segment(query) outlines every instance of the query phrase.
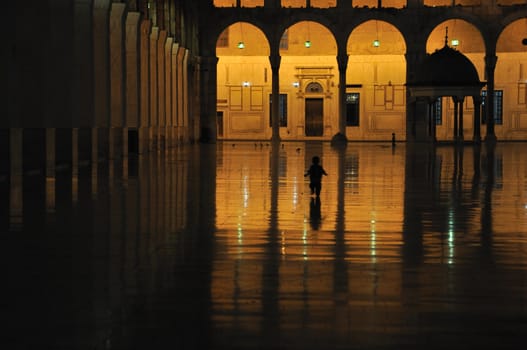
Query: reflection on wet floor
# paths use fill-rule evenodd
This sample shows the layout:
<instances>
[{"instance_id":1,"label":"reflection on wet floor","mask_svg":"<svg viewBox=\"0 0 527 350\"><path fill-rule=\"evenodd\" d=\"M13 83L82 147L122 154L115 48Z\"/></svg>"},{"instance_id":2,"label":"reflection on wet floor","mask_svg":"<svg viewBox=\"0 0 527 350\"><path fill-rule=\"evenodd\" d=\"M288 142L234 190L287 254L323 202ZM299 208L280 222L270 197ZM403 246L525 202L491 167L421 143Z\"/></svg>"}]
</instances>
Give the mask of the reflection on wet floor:
<instances>
[{"instance_id":1,"label":"reflection on wet floor","mask_svg":"<svg viewBox=\"0 0 527 350\"><path fill-rule=\"evenodd\" d=\"M13 294L5 312L11 323L10 348L97 349L418 349L443 348L520 349L527 340L527 150L525 143L457 147L447 145L434 148L388 143L350 143L345 150L332 149L328 143L286 143L276 146L251 142L226 142L215 145L185 146L174 150L92 166L82 165L41 173L23 173L21 165L13 168L7 180L0 181L2 197L0 222L8 265L8 290ZM316 154L329 175L323 178L321 198L312 197L304 174Z\"/></svg>"}]
</instances>

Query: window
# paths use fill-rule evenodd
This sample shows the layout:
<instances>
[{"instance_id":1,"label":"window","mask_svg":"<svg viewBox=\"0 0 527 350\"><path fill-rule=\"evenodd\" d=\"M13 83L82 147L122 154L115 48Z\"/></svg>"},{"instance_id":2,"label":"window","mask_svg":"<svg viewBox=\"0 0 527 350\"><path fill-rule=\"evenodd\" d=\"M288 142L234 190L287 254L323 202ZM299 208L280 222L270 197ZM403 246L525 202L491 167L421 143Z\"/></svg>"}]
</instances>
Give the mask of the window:
<instances>
[{"instance_id":1,"label":"window","mask_svg":"<svg viewBox=\"0 0 527 350\"><path fill-rule=\"evenodd\" d=\"M282 127L287 127L287 94L280 94L279 97L279 126ZM272 126L272 95L269 95L269 102L270 100L269 109L269 126Z\"/></svg>"},{"instance_id":2,"label":"window","mask_svg":"<svg viewBox=\"0 0 527 350\"><path fill-rule=\"evenodd\" d=\"M360 93L346 93L346 126L359 126L360 116Z\"/></svg>"},{"instance_id":3,"label":"window","mask_svg":"<svg viewBox=\"0 0 527 350\"><path fill-rule=\"evenodd\" d=\"M495 125L503 125L503 90L494 90L494 121ZM486 124L487 110L486 105L487 90L482 90L481 114L481 118L482 124Z\"/></svg>"},{"instance_id":4,"label":"window","mask_svg":"<svg viewBox=\"0 0 527 350\"><path fill-rule=\"evenodd\" d=\"M435 122L436 125L442 125L442 97L439 97L433 102L432 107L432 117Z\"/></svg>"}]
</instances>

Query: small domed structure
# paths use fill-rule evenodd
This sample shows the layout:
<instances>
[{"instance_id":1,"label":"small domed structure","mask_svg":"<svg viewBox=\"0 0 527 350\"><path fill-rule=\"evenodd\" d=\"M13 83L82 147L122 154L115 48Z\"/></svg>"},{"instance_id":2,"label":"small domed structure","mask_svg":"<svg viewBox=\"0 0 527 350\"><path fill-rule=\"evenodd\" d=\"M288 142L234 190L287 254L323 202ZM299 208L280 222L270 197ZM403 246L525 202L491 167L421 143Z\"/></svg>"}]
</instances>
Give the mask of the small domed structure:
<instances>
[{"instance_id":1,"label":"small domed structure","mask_svg":"<svg viewBox=\"0 0 527 350\"><path fill-rule=\"evenodd\" d=\"M481 90L485 83L480 81L477 70L470 60L460 52L448 46L445 38L445 46L425 58L416 72L416 77L414 81L407 84L409 92L415 103L421 106L418 110L427 114L427 122L420 125L427 129L429 137L435 140L435 124L432 120L430 106L435 103L439 97L447 96L452 97L454 104L454 133L453 140L458 141L463 141L463 104L465 97L470 96L474 99L474 141L479 143L480 137L480 98ZM417 129L417 119L414 119L412 128Z\"/></svg>"},{"instance_id":2,"label":"small domed structure","mask_svg":"<svg viewBox=\"0 0 527 350\"><path fill-rule=\"evenodd\" d=\"M427 56L423 61L419 69L417 69L415 81L407 84L412 96L418 97L428 97L435 98L441 96L458 96L458 97L479 95L481 90L485 83L480 81L478 73L475 67L469 59L460 52L446 45L444 47Z\"/></svg>"},{"instance_id":3,"label":"small domed structure","mask_svg":"<svg viewBox=\"0 0 527 350\"><path fill-rule=\"evenodd\" d=\"M456 86L476 85L477 86L481 85L477 70L469 59L460 52L446 45L441 49L437 50L432 54L427 56L418 72L416 83L413 85L432 85L443 86L447 85Z\"/></svg>"}]
</instances>

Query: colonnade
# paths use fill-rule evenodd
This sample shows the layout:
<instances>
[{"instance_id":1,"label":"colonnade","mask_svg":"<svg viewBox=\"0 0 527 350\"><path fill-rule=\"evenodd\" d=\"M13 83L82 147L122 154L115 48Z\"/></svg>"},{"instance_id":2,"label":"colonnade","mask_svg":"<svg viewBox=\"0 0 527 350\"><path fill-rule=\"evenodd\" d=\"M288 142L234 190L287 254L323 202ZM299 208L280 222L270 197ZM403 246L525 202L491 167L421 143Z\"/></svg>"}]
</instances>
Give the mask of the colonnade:
<instances>
[{"instance_id":1,"label":"colonnade","mask_svg":"<svg viewBox=\"0 0 527 350\"><path fill-rule=\"evenodd\" d=\"M15 4L15 12L24 11L25 19L16 25L22 29L9 40L13 48L9 61L13 74L9 76L8 115L0 124L0 134L5 155L0 163L0 173L38 171L53 174L57 164L66 164L75 170L80 163L125 158L130 152L140 154L153 151L161 151L197 140L200 134L195 121L199 116L196 91L200 87L192 84L200 65L194 54L160 23L148 18L127 3L108 0L76 0L72 2L54 5L43 4L38 8L27 9ZM49 18L40 16L44 9L51 13ZM41 37L35 41L34 36L37 32Z\"/></svg>"}]
</instances>

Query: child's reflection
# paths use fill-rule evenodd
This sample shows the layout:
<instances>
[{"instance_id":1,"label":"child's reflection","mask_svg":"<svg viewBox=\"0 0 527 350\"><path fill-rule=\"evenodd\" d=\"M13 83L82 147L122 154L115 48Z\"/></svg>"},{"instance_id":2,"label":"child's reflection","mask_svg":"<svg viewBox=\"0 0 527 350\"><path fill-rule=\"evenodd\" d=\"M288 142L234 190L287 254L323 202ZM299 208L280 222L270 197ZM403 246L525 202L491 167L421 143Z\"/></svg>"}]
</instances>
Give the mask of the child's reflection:
<instances>
[{"instance_id":1,"label":"child's reflection","mask_svg":"<svg viewBox=\"0 0 527 350\"><path fill-rule=\"evenodd\" d=\"M321 216L321 206L320 197L318 196L315 198L311 198L310 207L310 224L313 230L318 230L320 226Z\"/></svg>"}]
</instances>

